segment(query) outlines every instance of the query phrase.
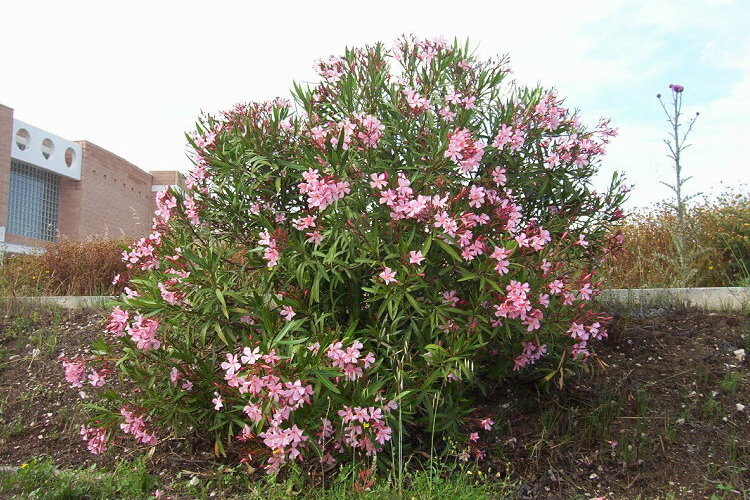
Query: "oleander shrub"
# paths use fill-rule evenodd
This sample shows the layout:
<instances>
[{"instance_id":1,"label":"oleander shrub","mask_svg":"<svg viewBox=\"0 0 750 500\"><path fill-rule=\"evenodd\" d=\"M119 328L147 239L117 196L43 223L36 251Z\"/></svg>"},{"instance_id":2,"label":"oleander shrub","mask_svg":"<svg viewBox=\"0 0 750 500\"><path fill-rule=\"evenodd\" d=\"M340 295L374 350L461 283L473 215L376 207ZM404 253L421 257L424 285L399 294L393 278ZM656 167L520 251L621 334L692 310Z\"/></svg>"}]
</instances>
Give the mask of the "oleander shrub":
<instances>
[{"instance_id":1,"label":"oleander shrub","mask_svg":"<svg viewBox=\"0 0 750 500\"><path fill-rule=\"evenodd\" d=\"M93 452L101 452L118 428L147 444L172 436L188 437L275 472L287 464L327 464L377 455L386 460L426 441L438 447L444 437L470 434L461 456L481 455L481 433L493 426L490 418L472 412L476 391L521 372L528 378L561 381L568 368L592 356L591 344L606 335L603 315L591 301L597 292L596 272L605 256L622 242L608 234L625 194L616 175L607 192L593 192L590 182L613 131L605 120L587 129L553 91L518 86L509 81L506 58L478 59L465 45L402 38L390 50L379 43L316 62L320 83L294 87L293 100L242 104L220 114L202 116L189 140L195 151L195 167L188 177L188 190L161 192L152 234L136 243L127 257L129 266L146 274L131 281L111 317L106 342L97 343L91 359L64 360L70 383L100 385L117 372L132 389L123 395L108 390L82 433Z\"/></svg>"},{"instance_id":2,"label":"oleander shrub","mask_svg":"<svg viewBox=\"0 0 750 500\"><path fill-rule=\"evenodd\" d=\"M131 244L129 240L91 239L80 241L64 240L46 245L40 254L10 254L3 257L0 266L0 296L78 295L114 295L122 292L122 286L113 285L113 276L127 270L121 258L122 250Z\"/></svg>"}]
</instances>

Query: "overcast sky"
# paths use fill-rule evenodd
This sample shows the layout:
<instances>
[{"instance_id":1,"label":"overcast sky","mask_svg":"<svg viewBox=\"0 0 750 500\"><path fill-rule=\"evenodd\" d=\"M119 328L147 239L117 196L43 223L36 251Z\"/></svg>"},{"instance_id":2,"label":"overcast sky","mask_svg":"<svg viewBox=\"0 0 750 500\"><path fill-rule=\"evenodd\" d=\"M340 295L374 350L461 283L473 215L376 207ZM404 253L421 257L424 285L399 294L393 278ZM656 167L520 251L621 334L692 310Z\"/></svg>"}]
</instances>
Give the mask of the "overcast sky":
<instances>
[{"instance_id":1,"label":"overcast sky","mask_svg":"<svg viewBox=\"0 0 750 500\"><path fill-rule=\"evenodd\" d=\"M15 109L15 117L68 139L92 141L147 170L187 168L183 132L190 129L200 111L219 111L239 102L289 95L292 81L311 81L314 77L311 65L316 58L341 53L344 47L379 41L390 42L403 32L425 37L470 38L482 56L508 52L515 76L520 82L556 87L571 107L579 108L585 121L593 123L601 116L610 116L620 132L605 161L604 171L622 170L635 186L630 206L646 206L670 194L658 181L672 179L663 139L669 130L655 94L668 94L669 83L683 84L686 112L701 112L684 164L686 172L695 176L687 191L714 191L750 180L750 0L703 0L489 1L310 1L300 2L160 1L96 2L26 0L0 3L0 44L4 61L0 84L0 102Z\"/></svg>"}]
</instances>

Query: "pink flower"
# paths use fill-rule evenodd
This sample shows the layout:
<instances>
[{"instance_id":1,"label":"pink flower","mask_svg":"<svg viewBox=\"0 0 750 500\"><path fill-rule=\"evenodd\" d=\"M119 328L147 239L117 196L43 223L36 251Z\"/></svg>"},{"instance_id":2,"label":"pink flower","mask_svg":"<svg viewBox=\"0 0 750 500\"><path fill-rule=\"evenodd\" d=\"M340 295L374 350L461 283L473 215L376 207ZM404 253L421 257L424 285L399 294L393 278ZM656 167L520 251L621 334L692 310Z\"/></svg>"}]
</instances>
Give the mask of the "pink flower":
<instances>
[{"instance_id":1,"label":"pink flower","mask_svg":"<svg viewBox=\"0 0 750 500\"><path fill-rule=\"evenodd\" d=\"M503 247L495 247L493 253L489 256L497 261L495 268L496 272L502 276L503 275L508 273L510 264L509 258L511 251L507 250Z\"/></svg>"},{"instance_id":2,"label":"pink flower","mask_svg":"<svg viewBox=\"0 0 750 500\"><path fill-rule=\"evenodd\" d=\"M324 237L317 229L313 231L306 233L307 238L306 241L308 243L312 243L316 245L318 245L323 241Z\"/></svg>"},{"instance_id":3,"label":"pink flower","mask_svg":"<svg viewBox=\"0 0 750 500\"><path fill-rule=\"evenodd\" d=\"M227 353L226 356L227 361L222 363L221 364L221 368L228 374L234 374L240 370L241 366L236 357L238 356Z\"/></svg>"},{"instance_id":4,"label":"pink flower","mask_svg":"<svg viewBox=\"0 0 750 500\"><path fill-rule=\"evenodd\" d=\"M259 234L260 238L258 243L261 247L265 247L264 252L264 258L267 262L267 267L272 268L277 265L280 255L277 246L276 240L271 236L267 230L264 230Z\"/></svg>"},{"instance_id":5,"label":"pink flower","mask_svg":"<svg viewBox=\"0 0 750 500\"><path fill-rule=\"evenodd\" d=\"M376 117L360 113L355 115L355 119L358 125L357 137L365 148L376 148L383 134L385 127Z\"/></svg>"},{"instance_id":6,"label":"pink flower","mask_svg":"<svg viewBox=\"0 0 750 500\"><path fill-rule=\"evenodd\" d=\"M157 285L160 291L161 296L164 301L170 305L174 305L178 304L180 298L177 292L168 290L164 283L159 282Z\"/></svg>"},{"instance_id":7,"label":"pink flower","mask_svg":"<svg viewBox=\"0 0 750 500\"><path fill-rule=\"evenodd\" d=\"M478 208L482 206L484 202L485 198L485 190L482 186L471 185L469 196L470 198L469 206Z\"/></svg>"},{"instance_id":8,"label":"pink flower","mask_svg":"<svg viewBox=\"0 0 750 500\"><path fill-rule=\"evenodd\" d=\"M65 375L66 381L70 383L72 387L77 388L82 387L82 383L85 378L86 362L82 359L76 359L78 360L67 361L63 361L62 364L65 371Z\"/></svg>"},{"instance_id":9,"label":"pink flower","mask_svg":"<svg viewBox=\"0 0 750 500\"><path fill-rule=\"evenodd\" d=\"M547 346L545 345L540 346L535 342L522 342L523 351L520 355L516 356L512 363L514 363L513 370L519 370L527 365L536 363L547 351Z\"/></svg>"},{"instance_id":10,"label":"pink flower","mask_svg":"<svg viewBox=\"0 0 750 500\"><path fill-rule=\"evenodd\" d=\"M101 370L97 371L92 369L88 376L89 383L95 387L100 387L104 385L106 381L105 378L105 374L106 374L105 370Z\"/></svg>"},{"instance_id":11,"label":"pink flower","mask_svg":"<svg viewBox=\"0 0 750 500\"><path fill-rule=\"evenodd\" d=\"M430 109L430 104L429 100L425 98L418 93L412 89L407 88L403 92L406 98L408 107L417 114L424 112Z\"/></svg>"},{"instance_id":12,"label":"pink flower","mask_svg":"<svg viewBox=\"0 0 750 500\"><path fill-rule=\"evenodd\" d=\"M243 408L243 412L252 420L257 423L261 421L263 417L261 408L255 404L249 403Z\"/></svg>"},{"instance_id":13,"label":"pink flower","mask_svg":"<svg viewBox=\"0 0 750 500\"><path fill-rule=\"evenodd\" d=\"M291 321L296 314L296 313L291 306L283 306L281 312L280 310L280 315L287 321Z\"/></svg>"},{"instance_id":14,"label":"pink flower","mask_svg":"<svg viewBox=\"0 0 750 500\"><path fill-rule=\"evenodd\" d=\"M684 91L684 87L682 85L674 84L670 84L669 87L673 92L677 93L681 93Z\"/></svg>"},{"instance_id":15,"label":"pink flower","mask_svg":"<svg viewBox=\"0 0 750 500\"><path fill-rule=\"evenodd\" d=\"M344 198L344 196L350 192L350 186L348 182L344 181L337 181L331 177L326 178L322 178L316 170L310 169L303 174L303 176L306 182L300 183L298 187L299 192L307 195L308 206L310 209L317 208L322 211L328 206L336 201Z\"/></svg>"},{"instance_id":16,"label":"pink flower","mask_svg":"<svg viewBox=\"0 0 750 500\"><path fill-rule=\"evenodd\" d=\"M492 174L493 180L498 187L503 187L506 183L506 169L502 168L498 166L493 169Z\"/></svg>"},{"instance_id":17,"label":"pink flower","mask_svg":"<svg viewBox=\"0 0 750 500\"><path fill-rule=\"evenodd\" d=\"M490 417L480 420L480 425L486 430L491 430L494 424L494 422Z\"/></svg>"},{"instance_id":18,"label":"pink flower","mask_svg":"<svg viewBox=\"0 0 750 500\"><path fill-rule=\"evenodd\" d=\"M106 328L107 331L119 337L124 335L124 329L126 328L129 318L129 313L123 310L119 307L114 307L109 317L109 322Z\"/></svg>"},{"instance_id":19,"label":"pink flower","mask_svg":"<svg viewBox=\"0 0 750 500\"><path fill-rule=\"evenodd\" d=\"M387 186L387 173L382 173L378 174L374 173L369 176L373 180L368 184L374 189L382 190L383 188Z\"/></svg>"},{"instance_id":20,"label":"pink flower","mask_svg":"<svg viewBox=\"0 0 750 500\"><path fill-rule=\"evenodd\" d=\"M479 439L479 434L476 432L474 432L469 435L469 440L473 442L477 442Z\"/></svg>"},{"instance_id":21,"label":"pink flower","mask_svg":"<svg viewBox=\"0 0 750 500\"><path fill-rule=\"evenodd\" d=\"M136 316L133 324L127 328L127 330L131 338L136 344L138 348L146 350L151 349L159 349L161 345L161 341L156 338L156 332L159 326L159 322L157 320L150 318L145 318L141 316Z\"/></svg>"},{"instance_id":22,"label":"pink flower","mask_svg":"<svg viewBox=\"0 0 750 500\"><path fill-rule=\"evenodd\" d=\"M383 271L379 275L384 281L386 285L393 283L399 283L395 278L396 272L389 267L385 266Z\"/></svg>"},{"instance_id":23,"label":"pink flower","mask_svg":"<svg viewBox=\"0 0 750 500\"><path fill-rule=\"evenodd\" d=\"M170 372L170 380L173 386L176 386L179 379L180 379L181 375L179 371L176 367L173 367Z\"/></svg>"},{"instance_id":24,"label":"pink flower","mask_svg":"<svg viewBox=\"0 0 750 500\"><path fill-rule=\"evenodd\" d=\"M316 226L316 222L317 216L313 215L309 215L304 217L300 217L294 220L292 224L296 229L301 231L309 228L313 228Z\"/></svg>"},{"instance_id":25,"label":"pink flower","mask_svg":"<svg viewBox=\"0 0 750 500\"><path fill-rule=\"evenodd\" d=\"M213 405L214 403L214 408L216 411L220 410L223 406L223 401L221 397L218 392L214 392L214 396L215 396L212 400Z\"/></svg>"},{"instance_id":26,"label":"pink flower","mask_svg":"<svg viewBox=\"0 0 750 500\"><path fill-rule=\"evenodd\" d=\"M563 281L562 281L558 279L553 281L548 285L550 292L550 294L557 294L561 293L564 285Z\"/></svg>"},{"instance_id":27,"label":"pink flower","mask_svg":"<svg viewBox=\"0 0 750 500\"><path fill-rule=\"evenodd\" d=\"M248 347L243 347L243 353L241 357L241 362L250 365L254 364L257 360L261 358L259 346L252 350Z\"/></svg>"},{"instance_id":28,"label":"pink flower","mask_svg":"<svg viewBox=\"0 0 750 500\"><path fill-rule=\"evenodd\" d=\"M137 416L131 411L126 408L121 408L120 414L124 417L124 422L119 425L123 433L135 435L136 441L145 444L156 445L158 441L154 433L147 432L146 423L143 415Z\"/></svg>"},{"instance_id":29,"label":"pink flower","mask_svg":"<svg viewBox=\"0 0 750 500\"><path fill-rule=\"evenodd\" d=\"M420 265L425 259L422 254L421 251L410 251L410 256L409 263L412 264Z\"/></svg>"},{"instance_id":30,"label":"pink flower","mask_svg":"<svg viewBox=\"0 0 750 500\"><path fill-rule=\"evenodd\" d=\"M439 111L440 116L447 121L451 121L455 118L456 114L455 112L451 111L449 107L447 106L443 106Z\"/></svg>"},{"instance_id":31,"label":"pink flower","mask_svg":"<svg viewBox=\"0 0 750 500\"><path fill-rule=\"evenodd\" d=\"M448 304L452 307L456 307L456 305L461 301L457 294L457 290L449 290L451 291L446 291L442 293L443 298L442 301L444 304Z\"/></svg>"},{"instance_id":32,"label":"pink flower","mask_svg":"<svg viewBox=\"0 0 750 500\"><path fill-rule=\"evenodd\" d=\"M275 349L271 349L268 354L263 355L262 358L264 362L269 364L272 365L279 361L281 359L280 357L276 355Z\"/></svg>"},{"instance_id":33,"label":"pink flower","mask_svg":"<svg viewBox=\"0 0 750 500\"><path fill-rule=\"evenodd\" d=\"M552 263L547 261L546 259L543 259L543 263L540 265L540 269L543 271L544 275L548 274L552 266Z\"/></svg>"},{"instance_id":34,"label":"pink flower","mask_svg":"<svg viewBox=\"0 0 750 500\"><path fill-rule=\"evenodd\" d=\"M589 337L589 335L586 331L583 324L580 324L576 322L572 322L570 329L567 331L573 339L586 341Z\"/></svg>"},{"instance_id":35,"label":"pink flower","mask_svg":"<svg viewBox=\"0 0 750 500\"><path fill-rule=\"evenodd\" d=\"M579 291L583 300L589 300L593 297L594 290L589 283L585 283Z\"/></svg>"}]
</instances>

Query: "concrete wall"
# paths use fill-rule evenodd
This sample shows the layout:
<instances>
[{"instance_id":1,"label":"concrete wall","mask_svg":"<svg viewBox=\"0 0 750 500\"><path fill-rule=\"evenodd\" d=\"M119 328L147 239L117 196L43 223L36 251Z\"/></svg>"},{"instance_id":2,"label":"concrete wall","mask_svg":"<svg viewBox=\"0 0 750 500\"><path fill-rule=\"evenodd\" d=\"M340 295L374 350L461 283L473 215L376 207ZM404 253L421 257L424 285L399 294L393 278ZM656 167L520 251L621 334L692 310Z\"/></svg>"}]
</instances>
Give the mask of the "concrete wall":
<instances>
[{"instance_id":1,"label":"concrete wall","mask_svg":"<svg viewBox=\"0 0 750 500\"><path fill-rule=\"evenodd\" d=\"M711 288L672 288L650 289L615 289L603 290L598 300L605 305L613 305L633 309L643 309L665 307L693 307L705 310L719 311L732 310L750 310L750 287L715 287Z\"/></svg>"}]
</instances>

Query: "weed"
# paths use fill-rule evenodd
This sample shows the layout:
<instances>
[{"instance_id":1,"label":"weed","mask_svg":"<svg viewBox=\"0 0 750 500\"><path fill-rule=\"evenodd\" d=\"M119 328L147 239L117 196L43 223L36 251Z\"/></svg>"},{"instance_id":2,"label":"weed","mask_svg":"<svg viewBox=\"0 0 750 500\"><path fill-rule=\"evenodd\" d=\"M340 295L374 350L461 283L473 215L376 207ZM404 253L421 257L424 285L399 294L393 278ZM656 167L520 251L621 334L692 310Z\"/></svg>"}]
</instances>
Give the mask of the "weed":
<instances>
[{"instance_id":1,"label":"weed","mask_svg":"<svg viewBox=\"0 0 750 500\"><path fill-rule=\"evenodd\" d=\"M14 473L10 473L0 477L0 492L8 496L4 498L31 498L41 500L86 498L107 498L138 499L147 498L154 490L156 483L155 479L147 473L143 460L132 463L120 462L111 473L93 466L86 469L57 471L51 459L41 458L23 465Z\"/></svg>"},{"instance_id":2,"label":"weed","mask_svg":"<svg viewBox=\"0 0 750 500\"><path fill-rule=\"evenodd\" d=\"M22 433L25 427L23 421L22 417L17 416L8 422L2 422L2 426L0 426L0 443L6 443L16 436Z\"/></svg>"},{"instance_id":3,"label":"weed","mask_svg":"<svg viewBox=\"0 0 750 500\"><path fill-rule=\"evenodd\" d=\"M701 414L703 419L707 420L719 418L722 414L723 408L720 402L712 398L707 398L704 402L701 407Z\"/></svg>"},{"instance_id":4,"label":"weed","mask_svg":"<svg viewBox=\"0 0 750 500\"><path fill-rule=\"evenodd\" d=\"M39 328L32 330L29 336L29 339L34 347L38 349L40 356L49 357L54 354L57 344L59 331L54 327L49 327L47 328Z\"/></svg>"},{"instance_id":5,"label":"weed","mask_svg":"<svg viewBox=\"0 0 750 500\"><path fill-rule=\"evenodd\" d=\"M721 380L720 385L723 392L730 394L735 394L737 391L742 381L742 375L737 372L730 372Z\"/></svg>"}]
</instances>

